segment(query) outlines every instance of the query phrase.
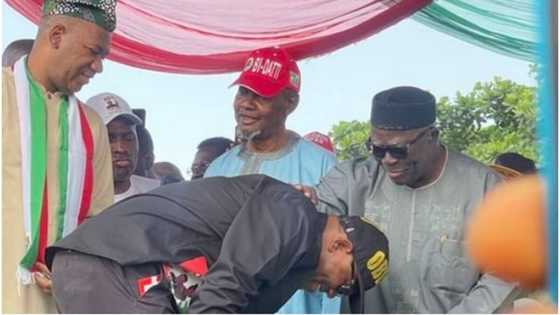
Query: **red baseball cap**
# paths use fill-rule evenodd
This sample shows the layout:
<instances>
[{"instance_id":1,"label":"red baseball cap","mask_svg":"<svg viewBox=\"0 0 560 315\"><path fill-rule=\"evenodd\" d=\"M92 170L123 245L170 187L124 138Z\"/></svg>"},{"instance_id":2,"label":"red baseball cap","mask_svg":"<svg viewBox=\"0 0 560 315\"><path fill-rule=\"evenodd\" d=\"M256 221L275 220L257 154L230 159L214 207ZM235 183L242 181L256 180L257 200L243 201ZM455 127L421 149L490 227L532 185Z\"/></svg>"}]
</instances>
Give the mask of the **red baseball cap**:
<instances>
[{"instance_id":1,"label":"red baseball cap","mask_svg":"<svg viewBox=\"0 0 560 315\"><path fill-rule=\"evenodd\" d=\"M283 48L276 47L269 47L260 49L253 51L247 60L243 69L239 77L229 86L240 85L263 97L273 97L277 95L286 88L291 89L299 93L301 81L300 71L296 63Z\"/></svg>"},{"instance_id":2,"label":"red baseball cap","mask_svg":"<svg viewBox=\"0 0 560 315\"><path fill-rule=\"evenodd\" d=\"M335 153L335 149L329 136L322 134L318 132L312 132L305 135L304 138L316 144L329 151L333 153Z\"/></svg>"}]
</instances>

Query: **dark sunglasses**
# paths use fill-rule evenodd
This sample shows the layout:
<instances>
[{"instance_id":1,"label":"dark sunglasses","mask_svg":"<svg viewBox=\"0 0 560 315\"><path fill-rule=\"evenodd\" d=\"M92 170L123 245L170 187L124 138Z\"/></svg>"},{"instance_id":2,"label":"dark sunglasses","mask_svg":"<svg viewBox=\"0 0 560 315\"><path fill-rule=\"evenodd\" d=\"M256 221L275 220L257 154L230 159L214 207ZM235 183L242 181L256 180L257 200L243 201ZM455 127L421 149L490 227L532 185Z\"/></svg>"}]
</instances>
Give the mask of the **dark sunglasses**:
<instances>
[{"instance_id":1,"label":"dark sunglasses","mask_svg":"<svg viewBox=\"0 0 560 315\"><path fill-rule=\"evenodd\" d=\"M419 133L414 139L407 143L402 145L396 146L378 146L373 143L370 137L366 143L366 146L376 159L379 160L383 159L388 152L393 158L398 159L405 159L408 157L410 146L417 142L419 140L426 134L430 131L434 129L434 127L430 127Z\"/></svg>"}]
</instances>

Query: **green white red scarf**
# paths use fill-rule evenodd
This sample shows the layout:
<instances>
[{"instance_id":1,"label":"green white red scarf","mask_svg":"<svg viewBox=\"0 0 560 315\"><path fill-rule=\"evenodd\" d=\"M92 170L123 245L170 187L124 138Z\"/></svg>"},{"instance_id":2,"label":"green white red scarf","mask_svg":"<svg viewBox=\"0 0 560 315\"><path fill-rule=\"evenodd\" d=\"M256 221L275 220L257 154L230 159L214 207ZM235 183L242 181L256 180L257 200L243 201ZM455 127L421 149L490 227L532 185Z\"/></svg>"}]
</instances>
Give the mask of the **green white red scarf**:
<instances>
[{"instance_id":1,"label":"green white red scarf","mask_svg":"<svg viewBox=\"0 0 560 315\"><path fill-rule=\"evenodd\" d=\"M31 284L31 273L36 262L43 262L48 239L48 212L54 210L57 224L56 239L60 239L73 231L85 218L90 208L93 182L93 139L90 127L82 105L77 100L75 96L64 97L58 113L59 155L57 165L60 207L56 209L48 209L47 164L47 132L57 132L57 130L47 130L46 102L42 90L30 77L26 68L26 58L22 58L14 64L14 70L17 104L19 117L22 170L21 176L25 232L27 240L26 252L18 267L17 276L22 284Z\"/></svg>"}]
</instances>

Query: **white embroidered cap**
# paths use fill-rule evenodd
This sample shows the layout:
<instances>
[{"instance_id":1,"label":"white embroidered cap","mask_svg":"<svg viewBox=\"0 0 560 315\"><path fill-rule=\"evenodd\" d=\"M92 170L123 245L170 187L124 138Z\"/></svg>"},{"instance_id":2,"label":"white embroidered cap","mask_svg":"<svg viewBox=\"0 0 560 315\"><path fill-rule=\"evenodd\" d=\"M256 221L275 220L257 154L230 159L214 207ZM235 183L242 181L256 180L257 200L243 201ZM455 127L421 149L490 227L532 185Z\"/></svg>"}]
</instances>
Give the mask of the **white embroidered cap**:
<instances>
[{"instance_id":1,"label":"white embroidered cap","mask_svg":"<svg viewBox=\"0 0 560 315\"><path fill-rule=\"evenodd\" d=\"M142 120L136 115L133 112L129 105L124 99L117 95L112 93L102 93L94 96L87 100L86 104L97 112L105 125L109 124L112 120L118 117L123 116L127 118L132 122L137 125L142 124Z\"/></svg>"}]
</instances>

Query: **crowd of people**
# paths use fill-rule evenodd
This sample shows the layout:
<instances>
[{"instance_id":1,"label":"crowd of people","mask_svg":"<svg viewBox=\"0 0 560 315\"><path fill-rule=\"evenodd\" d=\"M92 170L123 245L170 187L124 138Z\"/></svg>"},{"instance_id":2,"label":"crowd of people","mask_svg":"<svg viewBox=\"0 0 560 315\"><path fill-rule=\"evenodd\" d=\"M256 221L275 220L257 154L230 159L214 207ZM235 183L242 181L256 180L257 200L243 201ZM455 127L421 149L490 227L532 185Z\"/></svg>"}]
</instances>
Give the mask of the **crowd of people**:
<instances>
[{"instance_id":1,"label":"crowd of people","mask_svg":"<svg viewBox=\"0 0 560 315\"><path fill-rule=\"evenodd\" d=\"M213 136L199 143L187 180L172 162L156 160L153 140L147 128L145 110L133 107L122 97L110 91L93 96L83 104L74 94L103 69L102 62L110 49L111 35L117 23L114 0L46 0L36 40L15 42L3 55L2 141L3 145L2 309L4 313L152 313L170 312L235 313L243 312L288 313L492 313L510 310L513 301L524 293L516 286L476 269L463 249L466 221L488 191L503 180L537 171L534 161L512 152L499 155L490 167L448 147L440 140L434 95L419 87L399 86L375 93L371 104L368 157L337 162L335 145L327 135L316 132L303 136L287 128L288 117L298 106L302 75L295 60L283 48L269 47L252 51L234 84L238 87L233 103L236 125L235 139Z\"/></svg>"}]
</instances>

